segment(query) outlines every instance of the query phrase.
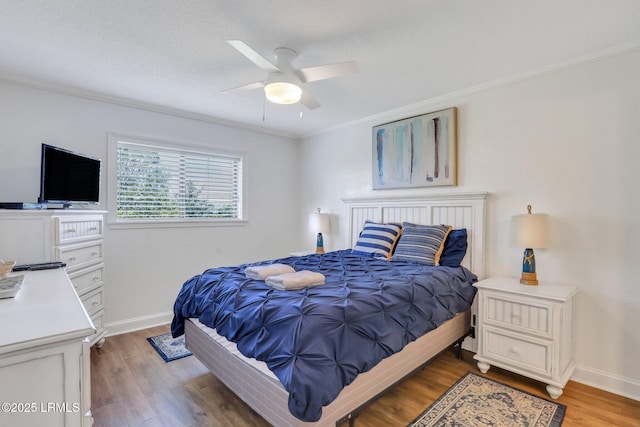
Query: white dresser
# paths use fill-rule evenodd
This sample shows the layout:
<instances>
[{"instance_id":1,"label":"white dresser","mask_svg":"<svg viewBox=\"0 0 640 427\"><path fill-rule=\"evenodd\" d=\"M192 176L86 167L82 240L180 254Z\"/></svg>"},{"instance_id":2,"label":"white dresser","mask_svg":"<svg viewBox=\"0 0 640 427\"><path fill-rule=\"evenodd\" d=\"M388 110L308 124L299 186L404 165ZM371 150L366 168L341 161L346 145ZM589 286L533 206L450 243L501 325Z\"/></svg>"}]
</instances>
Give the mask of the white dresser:
<instances>
[{"instance_id":1,"label":"white dresser","mask_svg":"<svg viewBox=\"0 0 640 427\"><path fill-rule=\"evenodd\" d=\"M90 354L88 337L95 332L91 321L83 307L64 269L56 269L31 272L13 272L25 276L22 287L15 298L0 299L0 323L2 330L0 337L0 400L2 407L0 414L0 425L21 427L44 426L89 427L93 422L90 409Z\"/></svg>"},{"instance_id":2,"label":"white dresser","mask_svg":"<svg viewBox=\"0 0 640 427\"><path fill-rule=\"evenodd\" d=\"M104 211L78 210L0 210L0 258L7 260L17 260L18 264L27 264L51 261L61 261L67 264L66 269L77 292L96 328L96 332L90 339L91 345L102 346L106 332L104 325L104 283L105 277L103 235Z\"/></svg>"},{"instance_id":3,"label":"white dresser","mask_svg":"<svg viewBox=\"0 0 640 427\"><path fill-rule=\"evenodd\" d=\"M547 391L554 400L560 396L575 367L573 339L574 298L577 291L577 287L540 282L538 286L522 285L517 278L493 277L474 284L479 290L477 299L478 307L478 352L474 357L478 362L478 368L485 374L492 365L547 383Z\"/></svg>"}]
</instances>

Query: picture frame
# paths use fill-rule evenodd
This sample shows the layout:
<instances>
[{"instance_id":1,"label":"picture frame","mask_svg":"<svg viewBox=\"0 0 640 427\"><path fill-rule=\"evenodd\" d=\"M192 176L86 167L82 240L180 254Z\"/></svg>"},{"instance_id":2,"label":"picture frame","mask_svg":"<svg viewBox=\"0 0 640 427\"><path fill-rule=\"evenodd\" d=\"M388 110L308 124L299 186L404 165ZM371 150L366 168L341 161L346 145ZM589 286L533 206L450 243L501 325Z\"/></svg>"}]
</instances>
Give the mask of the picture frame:
<instances>
[{"instance_id":1,"label":"picture frame","mask_svg":"<svg viewBox=\"0 0 640 427\"><path fill-rule=\"evenodd\" d=\"M445 109L407 118L376 126L372 130L372 190L399 188L442 186L457 186L457 107Z\"/></svg>"}]
</instances>

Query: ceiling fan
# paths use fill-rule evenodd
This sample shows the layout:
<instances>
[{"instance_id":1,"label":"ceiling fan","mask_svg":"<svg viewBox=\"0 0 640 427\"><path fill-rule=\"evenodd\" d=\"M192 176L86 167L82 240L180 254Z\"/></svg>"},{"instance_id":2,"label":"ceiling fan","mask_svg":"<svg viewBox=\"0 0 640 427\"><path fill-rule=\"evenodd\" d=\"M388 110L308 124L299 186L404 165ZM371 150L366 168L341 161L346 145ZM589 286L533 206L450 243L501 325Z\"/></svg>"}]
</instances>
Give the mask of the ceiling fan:
<instances>
[{"instance_id":1,"label":"ceiling fan","mask_svg":"<svg viewBox=\"0 0 640 427\"><path fill-rule=\"evenodd\" d=\"M335 77L359 71L354 61L296 69L291 65L297 54L292 49L284 47L277 48L274 52L276 63L272 63L243 42L239 40L227 40L228 43L260 68L268 72L265 80L243 85L222 91L227 92L239 90L248 90L260 88L264 88L266 98L272 102L280 104L293 104L300 102L309 109L317 109L320 105L304 86L306 83Z\"/></svg>"}]
</instances>

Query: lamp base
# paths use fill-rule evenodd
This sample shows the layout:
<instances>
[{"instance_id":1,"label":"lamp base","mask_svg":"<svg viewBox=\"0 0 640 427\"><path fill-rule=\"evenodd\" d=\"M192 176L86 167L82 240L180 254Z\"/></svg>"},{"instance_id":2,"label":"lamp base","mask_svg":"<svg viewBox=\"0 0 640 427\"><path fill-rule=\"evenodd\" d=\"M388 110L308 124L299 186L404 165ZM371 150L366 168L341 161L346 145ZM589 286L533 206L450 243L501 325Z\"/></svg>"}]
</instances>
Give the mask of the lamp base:
<instances>
[{"instance_id":1,"label":"lamp base","mask_svg":"<svg viewBox=\"0 0 640 427\"><path fill-rule=\"evenodd\" d=\"M538 285L539 283L537 279L537 276L535 272L532 273L522 272L522 276L520 280L521 285L522 284L529 285Z\"/></svg>"},{"instance_id":2,"label":"lamp base","mask_svg":"<svg viewBox=\"0 0 640 427\"><path fill-rule=\"evenodd\" d=\"M318 233L317 236L316 254L324 254L325 252L323 242L323 238L322 233Z\"/></svg>"}]
</instances>

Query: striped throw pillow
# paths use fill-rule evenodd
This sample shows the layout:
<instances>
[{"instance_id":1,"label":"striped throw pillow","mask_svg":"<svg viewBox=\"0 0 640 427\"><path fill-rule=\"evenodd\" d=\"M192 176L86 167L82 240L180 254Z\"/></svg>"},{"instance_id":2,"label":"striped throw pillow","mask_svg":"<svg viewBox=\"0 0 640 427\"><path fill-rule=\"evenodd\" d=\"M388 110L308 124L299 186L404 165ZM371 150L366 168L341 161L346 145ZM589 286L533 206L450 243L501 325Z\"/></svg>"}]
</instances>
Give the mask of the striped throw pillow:
<instances>
[{"instance_id":1,"label":"striped throw pillow","mask_svg":"<svg viewBox=\"0 0 640 427\"><path fill-rule=\"evenodd\" d=\"M392 253L394 247L398 239L402 232L402 227L400 224L386 223L378 223L367 220L355 246L352 252L362 254L372 254L389 259Z\"/></svg>"},{"instance_id":2,"label":"striped throw pillow","mask_svg":"<svg viewBox=\"0 0 640 427\"><path fill-rule=\"evenodd\" d=\"M452 227L447 225L419 225L403 222L403 232L391 260L419 262L428 265L437 266L444 247L445 240Z\"/></svg>"}]
</instances>

